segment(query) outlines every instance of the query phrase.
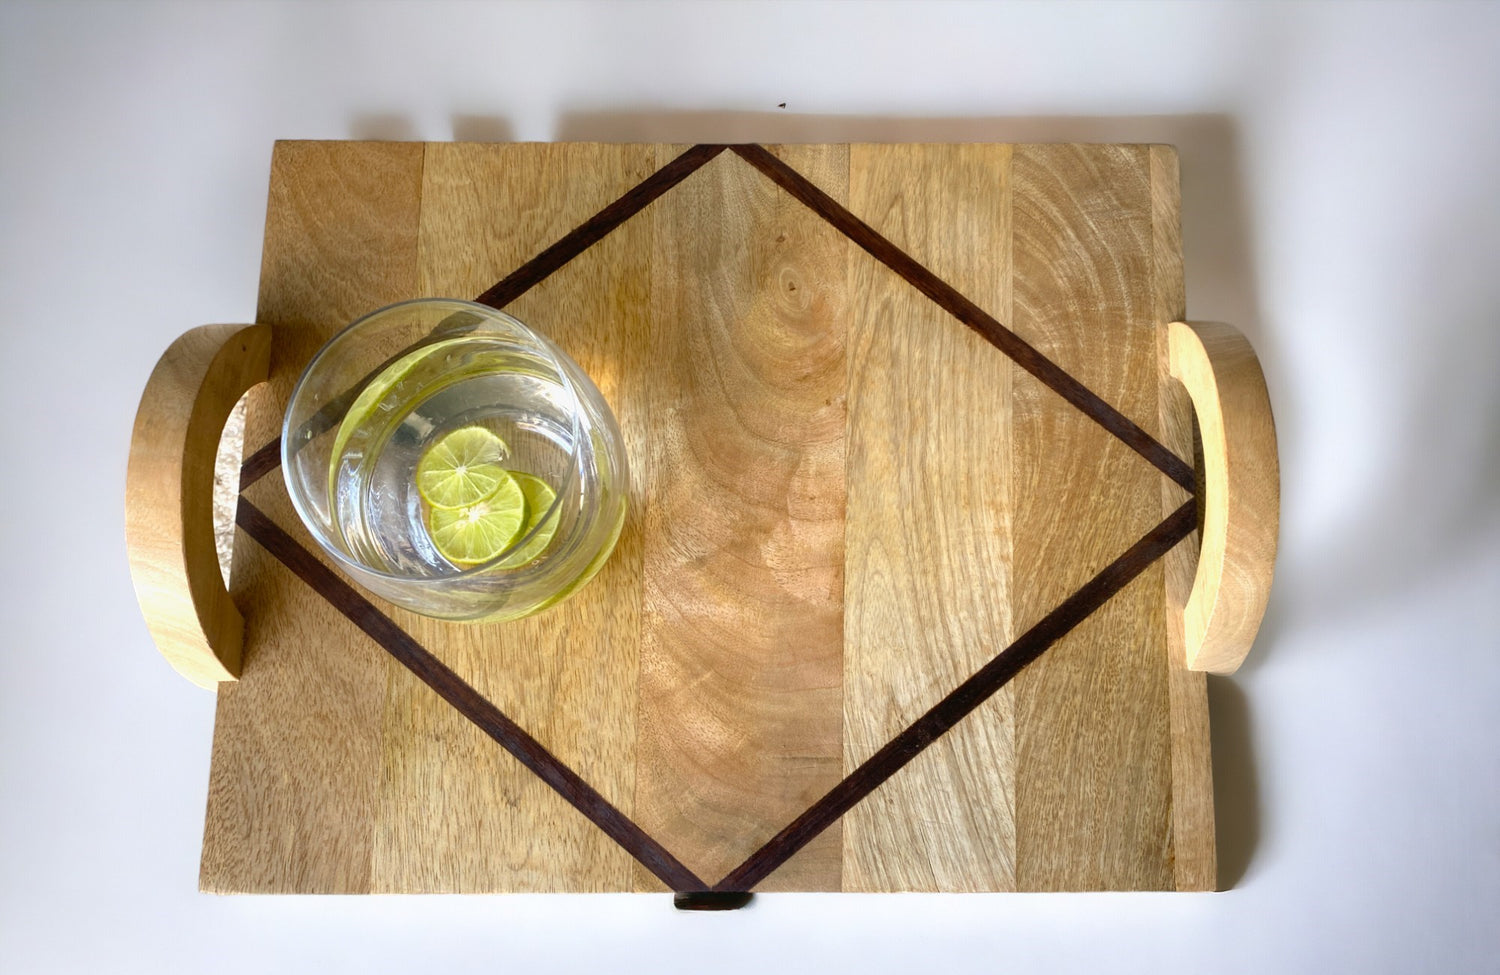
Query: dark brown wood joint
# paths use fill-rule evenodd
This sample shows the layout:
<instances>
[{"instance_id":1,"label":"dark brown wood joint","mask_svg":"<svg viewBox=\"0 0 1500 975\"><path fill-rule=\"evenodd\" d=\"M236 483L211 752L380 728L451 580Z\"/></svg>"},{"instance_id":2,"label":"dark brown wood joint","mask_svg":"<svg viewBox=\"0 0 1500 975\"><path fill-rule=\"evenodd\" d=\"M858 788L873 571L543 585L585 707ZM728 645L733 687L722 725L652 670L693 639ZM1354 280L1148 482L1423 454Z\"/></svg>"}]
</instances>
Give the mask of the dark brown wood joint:
<instances>
[{"instance_id":1,"label":"dark brown wood joint","mask_svg":"<svg viewBox=\"0 0 1500 975\"><path fill-rule=\"evenodd\" d=\"M749 892L697 891L674 894L674 907L681 911L728 911L741 909L749 905L755 896Z\"/></svg>"}]
</instances>

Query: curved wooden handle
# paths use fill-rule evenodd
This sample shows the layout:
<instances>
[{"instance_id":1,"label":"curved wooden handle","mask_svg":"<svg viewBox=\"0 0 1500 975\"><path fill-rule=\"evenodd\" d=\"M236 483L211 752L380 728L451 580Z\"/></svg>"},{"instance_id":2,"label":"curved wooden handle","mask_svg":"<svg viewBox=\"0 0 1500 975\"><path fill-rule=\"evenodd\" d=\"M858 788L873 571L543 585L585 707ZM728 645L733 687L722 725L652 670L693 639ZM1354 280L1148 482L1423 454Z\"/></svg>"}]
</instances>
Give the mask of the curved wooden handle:
<instances>
[{"instance_id":1,"label":"curved wooden handle","mask_svg":"<svg viewBox=\"0 0 1500 975\"><path fill-rule=\"evenodd\" d=\"M1237 670L1250 649L1264 613L1273 574L1279 521L1279 472L1274 423L1262 370L1250 344L1238 330L1221 323L1173 322L1168 329L1170 372L1187 388L1197 416L1203 451L1202 540L1195 580L1184 611L1186 661L1189 669L1224 674Z\"/></svg>"},{"instance_id":2,"label":"curved wooden handle","mask_svg":"<svg viewBox=\"0 0 1500 975\"><path fill-rule=\"evenodd\" d=\"M212 325L193 329L175 340L157 363L140 401L133 429L126 486L126 533L132 576L141 609L158 648L177 671L201 686L213 688L221 681L238 679L244 622L226 590L216 556L212 506L214 470L220 436L231 409L246 390L267 378L272 329L266 325Z\"/></svg>"}]
</instances>

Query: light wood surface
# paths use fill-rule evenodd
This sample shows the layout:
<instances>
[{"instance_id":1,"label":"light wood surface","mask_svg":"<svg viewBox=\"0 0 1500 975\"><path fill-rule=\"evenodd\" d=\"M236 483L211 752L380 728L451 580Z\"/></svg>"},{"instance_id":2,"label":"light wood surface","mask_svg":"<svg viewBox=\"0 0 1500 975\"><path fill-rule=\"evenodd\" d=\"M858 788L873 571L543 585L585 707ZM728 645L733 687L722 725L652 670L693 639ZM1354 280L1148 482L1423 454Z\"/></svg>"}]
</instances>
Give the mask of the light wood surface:
<instances>
[{"instance_id":1,"label":"light wood surface","mask_svg":"<svg viewBox=\"0 0 1500 975\"><path fill-rule=\"evenodd\" d=\"M1196 531L1162 558L1166 596L1166 631L1168 651L1169 722L1172 754L1172 862L1176 890L1214 890L1218 879L1206 675L1186 667L1183 612L1191 585L1198 552L1198 535ZM1160 324L1157 330L1157 365L1163 378L1170 374L1166 325L1185 316L1177 153L1170 147L1154 145L1151 149L1154 319ZM1180 384L1163 379L1158 388L1162 443L1187 461L1194 457L1192 409ZM1171 514L1189 499L1189 493L1170 479L1162 478L1162 514Z\"/></svg>"},{"instance_id":2,"label":"light wood surface","mask_svg":"<svg viewBox=\"0 0 1500 975\"><path fill-rule=\"evenodd\" d=\"M1136 541L1187 496L1160 473L735 154L723 152L507 308L558 342L599 384L621 423L633 467L631 515L614 558L584 592L543 615L513 624L448 625L375 604L710 884L727 872L914 719ZM238 538L231 591L248 612L242 680L220 687L201 884L219 891L662 890L662 884L245 535ZM760 890L1196 889L1211 885L1213 841L1203 678L1176 665L1167 561L1152 567L1013 681L759 885ZM1183 314L1175 155L1161 146L772 146L781 159L1176 450L1186 421L1165 377L1164 324ZM259 318L275 329L270 382L252 394L245 441L252 450L274 436L295 374L331 331L375 307L407 297L477 295L678 155L685 146L280 143L274 156ZM316 555L275 471L245 496Z\"/></svg>"},{"instance_id":3,"label":"light wood surface","mask_svg":"<svg viewBox=\"0 0 1500 975\"><path fill-rule=\"evenodd\" d=\"M321 597L241 532L236 542L230 589L241 606L249 607L242 680L219 687L200 876L203 889L224 892L303 892L356 893L370 891L389 658ZM277 437L290 390L307 359L335 331L367 310L417 295L417 237L423 150L414 144L282 142L273 155L257 320L273 326L272 378L250 394L245 440L250 451ZM251 487L246 496L311 550L319 551L296 518L278 470Z\"/></svg>"},{"instance_id":4,"label":"light wood surface","mask_svg":"<svg viewBox=\"0 0 1500 975\"><path fill-rule=\"evenodd\" d=\"M634 863L623 850L393 659L388 670L374 889L384 891L577 891L630 889ZM501 626L471 626L400 615L405 628L629 816L634 793L643 482L635 479L626 528L607 567L583 592L548 613ZM651 146L432 145L425 152L419 251L420 290L429 295L475 296L646 177L657 167ZM649 224L632 221L506 308L563 346L596 382L618 417L633 461L646 450L643 360L647 338L651 236Z\"/></svg>"},{"instance_id":5,"label":"light wood surface","mask_svg":"<svg viewBox=\"0 0 1500 975\"><path fill-rule=\"evenodd\" d=\"M642 827L670 840L683 862L705 877L723 876L842 778L841 678L843 649L845 350L848 312L845 237L728 152L714 159L654 206L655 240L649 389L652 432L647 478L637 811ZM839 889L841 832L835 825L770 878L765 889ZM845 146L783 149L785 161L845 199L849 157ZM665 164L679 149L665 147L657 162Z\"/></svg>"},{"instance_id":6,"label":"light wood surface","mask_svg":"<svg viewBox=\"0 0 1500 975\"><path fill-rule=\"evenodd\" d=\"M1011 453L1008 449L1013 364L863 251L851 254L850 283L862 300L852 312L849 363L849 417L844 719L845 765L852 770L1013 639L1010 609ZM1010 890L1015 884L1013 701L1007 687L844 818L847 890ZM913 146L851 147L851 206L866 222L1003 322L1009 320L1009 145Z\"/></svg>"},{"instance_id":7,"label":"light wood surface","mask_svg":"<svg viewBox=\"0 0 1500 975\"><path fill-rule=\"evenodd\" d=\"M1024 890L1163 889L1174 885L1169 858L1171 793L1163 582L1156 564L1014 680L1016 739L1015 793L1017 888ZM1016 146L1012 166L1012 328L1150 433L1158 431L1156 324L1153 318L1149 160L1147 146ZM1011 608L1017 629L1031 625L1161 520L1160 476L1141 458L1028 376L1016 376L1012 399L1012 558L1023 570L1013 578Z\"/></svg>"},{"instance_id":8,"label":"light wood surface","mask_svg":"<svg viewBox=\"0 0 1500 975\"><path fill-rule=\"evenodd\" d=\"M1274 424L1263 374L1249 341L1233 326L1207 322L1172 322L1168 331L1171 374L1185 386L1196 412L1202 445L1203 481L1202 541L1196 576L1184 610L1187 665L1192 669L1222 674L1233 673L1247 656L1264 613L1273 574L1279 518L1279 474Z\"/></svg>"},{"instance_id":9,"label":"light wood surface","mask_svg":"<svg viewBox=\"0 0 1500 975\"><path fill-rule=\"evenodd\" d=\"M218 563L212 506L215 464L224 423L244 391L267 378L272 331L265 325L214 325L195 328L175 340L157 363L142 395L133 428L126 484L126 530L132 577L142 612L158 649L178 672L206 689L239 677L244 620L228 593Z\"/></svg>"}]
</instances>

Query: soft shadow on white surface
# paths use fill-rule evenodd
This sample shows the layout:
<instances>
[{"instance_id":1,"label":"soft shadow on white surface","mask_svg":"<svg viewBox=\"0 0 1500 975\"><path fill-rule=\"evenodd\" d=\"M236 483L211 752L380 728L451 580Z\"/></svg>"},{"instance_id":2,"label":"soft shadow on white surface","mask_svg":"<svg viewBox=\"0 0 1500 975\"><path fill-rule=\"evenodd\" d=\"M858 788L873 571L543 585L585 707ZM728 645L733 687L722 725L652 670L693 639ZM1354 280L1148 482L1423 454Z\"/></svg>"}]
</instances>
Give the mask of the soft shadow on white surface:
<instances>
[{"instance_id":1,"label":"soft shadow on white surface","mask_svg":"<svg viewBox=\"0 0 1500 975\"><path fill-rule=\"evenodd\" d=\"M351 115L346 138L354 140L379 141L423 141L416 122L409 116L393 113L369 113L362 112ZM514 139L514 131L508 119L478 114L456 113L451 116L451 142L505 142Z\"/></svg>"},{"instance_id":2,"label":"soft shadow on white surface","mask_svg":"<svg viewBox=\"0 0 1500 975\"><path fill-rule=\"evenodd\" d=\"M514 131L509 121L503 118L474 114L454 114L451 118L453 142L506 142L514 139Z\"/></svg>"},{"instance_id":3,"label":"soft shadow on white surface","mask_svg":"<svg viewBox=\"0 0 1500 975\"><path fill-rule=\"evenodd\" d=\"M685 112L663 108L567 113L560 122L555 136L561 141L726 142L1094 142L1163 143L1177 146L1181 166L1183 231L1190 314L1235 322L1259 347L1270 342L1261 327L1257 303L1255 261L1239 158L1241 136L1234 118L1227 114L991 117L945 117L809 115L786 112Z\"/></svg>"},{"instance_id":4,"label":"soft shadow on white surface","mask_svg":"<svg viewBox=\"0 0 1500 975\"><path fill-rule=\"evenodd\" d=\"M415 122L409 117L398 113L374 113L358 113L351 118L348 135L348 139L371 141L421 141Z\"/></svg>"},{"instance_id":5,"label":"soft shadow on white surface","mask_svg":"<svg viewBox=\"0 0 1500 975\"><path fill-rule=\"evenodd\" d=\"M1210 712L1213 785L1218 867L1218 890L1228 890L1238 885L1249 870L1260 838L1261 824L1259 778L1254 759L1249 700L1244 691L1230 678L1210 676L1206 682Z\"/></svg>"}]
</instances>

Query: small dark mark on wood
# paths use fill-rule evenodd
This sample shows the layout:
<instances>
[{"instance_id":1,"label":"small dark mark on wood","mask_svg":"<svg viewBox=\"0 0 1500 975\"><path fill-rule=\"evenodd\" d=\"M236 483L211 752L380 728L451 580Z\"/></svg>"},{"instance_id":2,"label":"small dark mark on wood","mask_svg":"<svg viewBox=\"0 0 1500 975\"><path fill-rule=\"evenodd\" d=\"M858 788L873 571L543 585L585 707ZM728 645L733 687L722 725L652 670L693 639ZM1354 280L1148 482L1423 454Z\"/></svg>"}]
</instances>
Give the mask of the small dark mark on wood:
<instances>
[{"instance_id":1,"label":"small dark mark on wood","mask_svg":"<svg viewBox=\"0 0 1500 975\"><path fill-rule=\"evenodd\" d=\"M601 239L664 193L723 151L723 145L697 145L677 157L476 298L474 302L501 308L515 300ZM309 420L298 433L318 436L339 422L366 383L396 357L392 357L354 387L330 402ZM281 441L280 436L256 451L242 467L240 491L244 490L280 465ZM435 340L462 329L461 325L448 327L446 319L428 340Z\"/></svg>"},{"instance_id":2,"label":"small dark mark on wood","mask_svg":"<svg viewBox=\"0 0 1500 975\"><path fill-rule=\"evenodd\" d=\"M752 901L754 894L747 892L700 891L674 894L674 907L681 911L720 911L737 910L745 907Z\"/></svg>"}]
</instances>

